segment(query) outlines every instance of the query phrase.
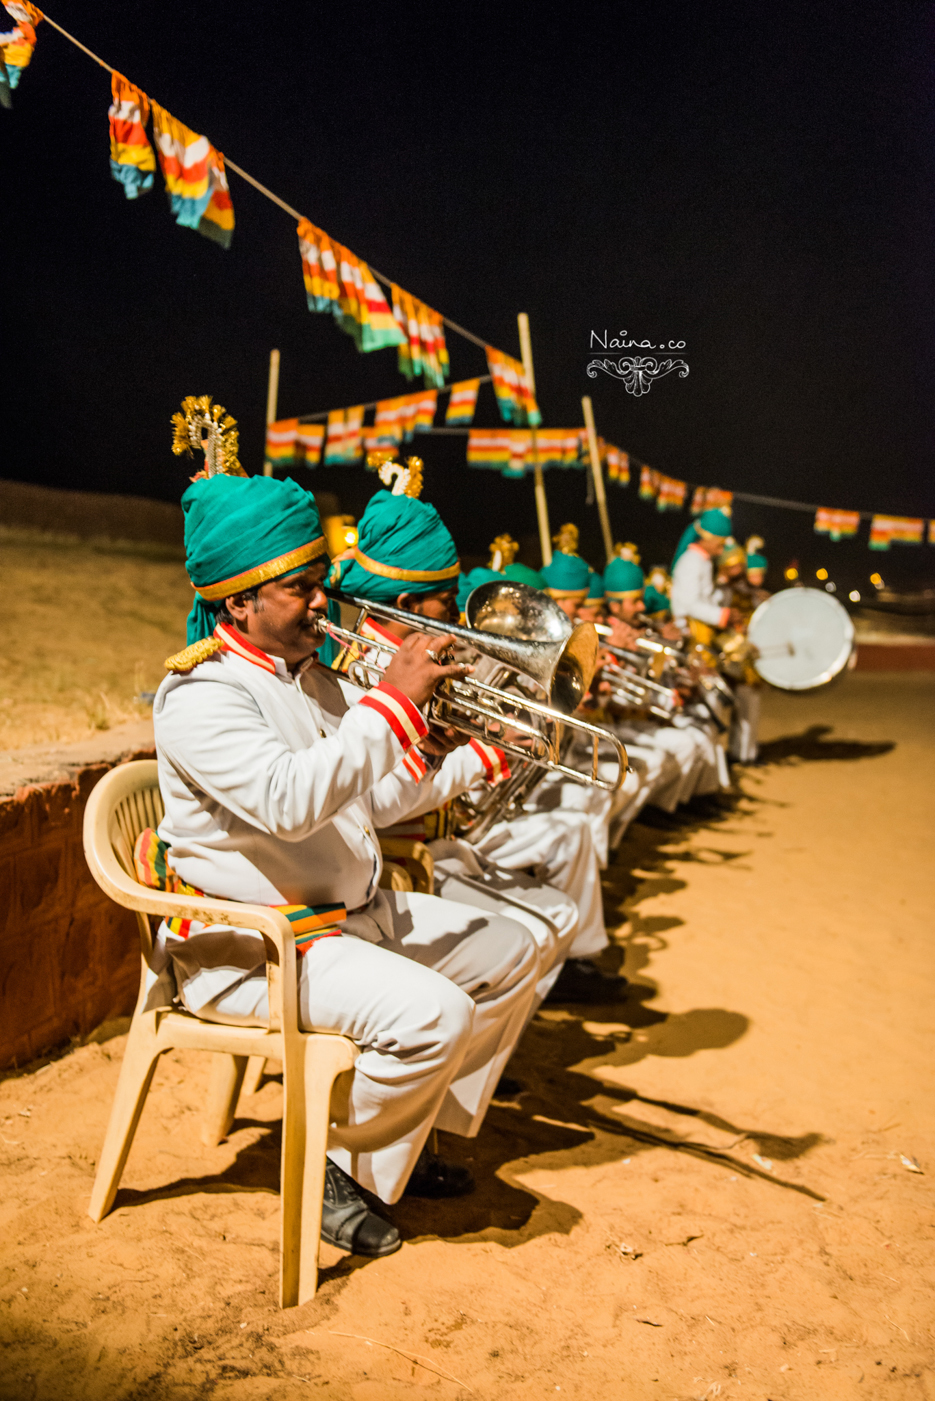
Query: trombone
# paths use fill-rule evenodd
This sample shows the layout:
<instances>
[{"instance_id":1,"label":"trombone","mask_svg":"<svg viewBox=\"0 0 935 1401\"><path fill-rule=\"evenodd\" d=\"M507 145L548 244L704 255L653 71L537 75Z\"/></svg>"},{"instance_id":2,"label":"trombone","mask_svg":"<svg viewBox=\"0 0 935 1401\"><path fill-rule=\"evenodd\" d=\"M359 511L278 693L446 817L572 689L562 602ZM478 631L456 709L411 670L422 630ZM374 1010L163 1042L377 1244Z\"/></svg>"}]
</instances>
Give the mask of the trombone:
<instances>
[{"instance_id":1,"label":"trombone","mask_svg":"<svg viewBox=\"0 0 935 1401\"><path fill-rule=\"evenodd\" d=\"M599 641L591 623L572 628L560 609L549 599L525 585L508 581L483 584L469 596L466 612L469 626L452 625L412 614L393 606L325 589L326 596L340 608L342 625L326 618L319 621L319 632L352 651L346 672L351 682L369 690L382 681L385 668L363 657L380 647L359 631L366 616L404 624L408 628L438 636L453 636L457 645L476 655L475 673L470 676L443 679L429 703L428 718L437 725L449 726L497 747L517 759L613 794L621 787L628 768L625 748L604 729L572 715L586 695L596 664ZM590 744L590 772L583 772L562 762L563 736L567 733ZM599 773L599 747L611 739L618 770L611 780Z\"/></svg>"}]
</instances>

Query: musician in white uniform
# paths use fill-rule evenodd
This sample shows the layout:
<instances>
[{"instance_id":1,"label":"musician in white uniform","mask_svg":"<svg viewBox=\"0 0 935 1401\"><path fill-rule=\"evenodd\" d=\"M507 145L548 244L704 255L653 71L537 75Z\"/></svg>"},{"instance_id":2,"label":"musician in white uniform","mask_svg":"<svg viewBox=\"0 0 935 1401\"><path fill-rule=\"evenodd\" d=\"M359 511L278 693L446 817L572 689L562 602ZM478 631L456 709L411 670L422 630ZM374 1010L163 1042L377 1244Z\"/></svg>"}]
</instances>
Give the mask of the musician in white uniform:
<instances>
[{"instance_id":1,"label":"musician in white uniform","mask_svg":"<svg viewBox=\"0 0 935 1401\"><path fill-rule=\"evenodd\" d=\"M675 713L670 725L642 716L619 717L614 723L615 731L630 751L632 747L641 745L650 750L660 750L672 758L675 773L668 786L653 793L649 802L670 813L693 797L710 794L727 785L728 778L721 751L704 728L690 717ZM643 612L645 580L641 568L631 561L617 557L609 563L604 576L612 644L633 650L639 637L638 624Z\"/></svg>"},{"instance_id":2,"label":"musician in white uniform","mask_svg":"<svg viewBox=\"0 0 935 1401\"><path fill-rule=\"evenodd\" d=\"M332 662L333 669L353 677L355 665L373 667L373 680L389 666L402 641L417 631L420 616L441 623L456 622L457 547L434 507L419 498L422 484L421 461L409 457L407 466L391 461L378 462L383 453L372 455L381 479L393 490L376 491L359 522L357 544L333 564L328 583L341 592L376 605L388 605L411 615L411 623L375 614L354 627L370 644L344 646ZM426 841L435 867L435 893L517 919L530 930L540 951L541 962L535 1007L553 986L580 924L576 901L538 877L497 865L447 830L451 815L447 810L430 812L431 803L414 800L412 813L404 822L381 830L377 835ZM447 768L461 770L461 788L497 786L510 776L507 756L498 748L474 738L447 761ZM416 754L405 761L414 790L425 783L427 768ZM480 570L474 573L502 581L500 572Z\"/></svg>"},{"instance_id":3,"label":"musician in white uniform","mask_svg":"<svg viewBox=\"0 0 935 1401\"><path fill-rule=\"evenodd\" d=\"M408 1187L420 1195L454 1195L472 1187L471 1173L424 1150L432 1125L469 1137L477 1133L493 1089L527 1019L539 976L539 951L527 928L517 921L433 896L380 889L382 859L376 829L407 817L417 798L435 807L456 792L462 777L448 763L451 741L429 730L421 712L439 680L462 670L439 664L429 639L415 635L403 643L382 685L365 694L315 661L326 603L320 584L329 560L313 498L291 481L218 475L196 481L185 494L187 567L197 595L189 622L189 647L168 662L171 672L157 693L153 714L165 815L158 832L162 864L195 889L226 898L290 907L299 949L299 1017L302 1027L346 1033L359 1047L347 1121L332 1125L322 1232L330 1242L359 1253L386 1254L400 1245L396 1228L368 1208L354 1181L391 1203ZM159 930L150 991L158 999L172 974L178 999L200 1018L234 1024L263 1024L268 1014L263 940L252 930L173 921ZM402 763L417 749L431 770L417 787Z\"/></svg>"}]
</instances>

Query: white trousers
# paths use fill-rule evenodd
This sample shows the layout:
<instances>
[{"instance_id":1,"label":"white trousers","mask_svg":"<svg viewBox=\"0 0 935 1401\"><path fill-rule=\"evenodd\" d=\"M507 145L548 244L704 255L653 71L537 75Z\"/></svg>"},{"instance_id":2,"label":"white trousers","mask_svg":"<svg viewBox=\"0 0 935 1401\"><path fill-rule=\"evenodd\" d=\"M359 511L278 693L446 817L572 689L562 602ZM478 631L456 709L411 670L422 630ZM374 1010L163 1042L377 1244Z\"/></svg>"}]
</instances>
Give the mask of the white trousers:
<instances>
[{"instance_id":1,"label":"white trousers","mask_svg":"<svg viewBox=\"0 0 935 1401\"><path fill-rule=\"evenodd\" d=\"M388 1203L398 1200L432 1126L469 1137L477 1134L494 1089L526 1022L540 974L540 954L534 939L523 923L467 905L411 892L379 891L380 923L389 930L375 943L348 933L316 941L299 963L299 1019L302 1029L340 1032L359 1046L347 1122L332 1125L328 1155L358 1182ZM231 1024L262 1024L268 1020L267 980L261 963L197 1012L203 1019Z\"/></svg>"},{"instance_id":2,"label":"white trousers","mask_svg":"<svg viewBox=\"0 0 935 1401\"><path fill-rule=\"evenodd\" d=\"M513 819L495 824L475 846L479 853L511 871L531 869L538 880L569 896L575 903L578 913L578 931L567 956L586 957L600 952L608 943L603 913L599 862L587 813L565 809L561 806L562 790L573 785L555 785L555 807L546 811L528 811Z\"/></svg>"},{"instance_id":3,"label":"white trousers","mask_svg":"<svg viewBox=\"0 0 935 1401\"><path fill-rule=\"evenodd\" d=\"M652 721L632 720L618 722L614 728L624 744L635 746L638 753L643 753L643 746L667 754L671 761L649 799L650 803L670 813L696 795L715 791L721 786L715 748L709 736L700 728L679 716L673 725L658 724Z\"/></svg>"},{"instance_id":4,"label":"white trousers","mask_svg":"<svg viewBox=\"0 0 935 1401\"><path fill-rule=\"evenodd\" d=\"M734 687L735 704L729 738L728 747L731 758L746 763L754 761L758 754L758 737L761 702L761 686L740 683Z\"/></svg>"},{"instance_id":5,"label":"white trousers","mask_svg":"<svg viewBox=\"0 0 935 1401\"><path fill-rule=\"evenodd\" d=\"M579 921L577 905L569 896L522 871L514 871L495 865L465 841L451 838L433 840L428 846L435 866L435 895L496 913L524 924L534 938L540 954L539 977L530 1017L554 984L577 933Z\"/></svg>"}]
</instances>

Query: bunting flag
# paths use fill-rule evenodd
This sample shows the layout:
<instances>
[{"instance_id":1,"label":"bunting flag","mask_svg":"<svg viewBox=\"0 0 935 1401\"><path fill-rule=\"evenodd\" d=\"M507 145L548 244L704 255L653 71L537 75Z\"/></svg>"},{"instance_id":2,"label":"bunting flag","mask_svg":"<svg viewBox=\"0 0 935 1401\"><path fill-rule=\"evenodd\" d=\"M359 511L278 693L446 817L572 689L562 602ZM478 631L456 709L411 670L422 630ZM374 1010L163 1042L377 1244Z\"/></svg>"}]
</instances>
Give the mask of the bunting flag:
<instances>
[{"instance_id":1,"label":"bunting flag","mask_svg":"<svg viewBox=\"0 0 935 1401\"><path fill-rule=\"evenodd\" d=\"M338 326L352 337L359 351L366 352L401 344L404 339L380 287L368 266L342 245L335 243L322 231L305 219L298 222L297 231L308 309L314 312L331 312Z\"/></svg>"},{"instance_id":2,"label":"bunting flag","mask_svg":"<svg viewBox=\"0 0 935 1401\"><path fill-rule=\"evenodd\" d=\"M503 476L515 479L522 478L526 475L527 466L533 466L532 451L532 435L530 430L514 430L509 433L510 443L510 457L507 466L501 470Z\"/></svg>"},{"instance_id":3,"label":"bunting flag","mask_svg":"<svg viewBox=\"0 0 935 1401\"><path fill-rule=\"evenodd\" d=\"M656 503L658 512L673 509L679 509L683 507L687 490L687 483L667 476L663 474L658 474L658 489Z\"/></svg>"},{"instance_id":4,"label":"bunting flag","mask_svg":"<svg viewBox=\"0 0 935 1401\"><path fill-rule=\"evenodd\" d=\"M432 429L437 409L437 389L430 389L412 397L415 401L414 405L413 432L426 432ZM409 442L409 436L405 439Z\"/></svg>"},{"instance_id":5,"label":"bunting flag","mask_svg":"<svg viewBox=\"0 0 935 1401\"><path fill-rule=\"evenodd\" d=\"M421 373L425 383L437 389L444 388L450 367L442 316L395 284L391 284L393 316L399 330L398 353L398 369L410 381Z\"/></svg>"},{"instance_id":6,"label":"bunting flag","mask_svg":"<svg viewBox=\"0 0 935 1401\"><path fill-rule=\"evenodd\" d=\"M544 468L561 467L581 467L581 446L582 436L579 430L543 430L537 432L537 449L540 466ZM533 463L531 444L530 442L529 465Z\"/></svg>"},{"instance_id":7,"label":"bunting flag","mask_svg":"<svg viewBox=\"0 0 935 1401\"><path fill-rule=\"evenodd\" d=\"M922 544L923 519L878 515L874 515L871 522L869 548L875 550L888 550L893 541L911 544Z\"/></svg>"},{"instance_id":8,"label":"bunting flag","mask_svg":"<svg viewBox=\"0 0 935 1401\"><path fill-rule=\"evenodd\" d=\"M467 455L468 466L502 471L509 468L512 454L511 435L509 431L499 430L471 429L468 436Z\"/></svg>"},{"instance_id":9,"label":"bunting flag","mask_svg":"<svg viewBox=\"0 0 935 1401\"><path fill-rule=\"evenodd\" d=\"M622 486L627 486L630 481L630 467L629 454L607 443L605 447L605 459L608 479Z\"/></svg>"},{"instance_id":10,"label":"bunting flag","mask_svg":"<svg viewBox=\"0 0 935 1401\"><path fill-rule=\"evenodd\" d=\"M504 422L521 426L527 424L537 427L541 422L541 416L533 393L527 381L524 368L521 362L489 346L485 346L488 365L500 414Z\"/></svg>"},{"instance_id":11,"label":"bunting flag","mask_svg":"<svg viewBox=\"0 0 935 1401\"><path fill-rule=\"evenodd\" d=\"M296 443L298 431L298 418L292 418L274 422L267 425L265 456L265 463L275 468L294 465L296 458Z\"/></svg>"},{"instance_id":12,"label":"bunting flag","mask_svg":"<svg viewBox=\"0 0 935 1401\"><path fill-rule=\"evenodd\" d=\"M300 255L309 311L318 312L331 311L337 305L339 292L337 277L337 263L331 243L327 236L305 219L301 219L297 229Z\"/></svg>"},{"instance_id":13,"label":"bunting flag","mask_svg":"<svg viewBox=\"0 0 935 1401\"><path fill-rule=\"evenodd\" d=\"M714 487L707 487L699 486L694 490L691 506L691 515L698 515L709 509L720 509L730 514L732 507L733 493Z\"/></svg>"},{"instance_id":14,"label":"bunting flag","mask_svg":"<svg viewBox=\"0 0 935 1401\"><path fill-rule=\"evenodd\" d=\"M30 63L36 43L36 27L43 17L42 12L26 0L4 0L4 9L15 22L14 29L0 34L0 105L8 109L12 107L11 92L18 86L22 72Z\"/></svg>"},{"instance_id":15,"label":"bunting flag","mask_svg":"<svg viewBox=\"0 0 935 1401\"><path fill-rule=\"evenodd\" d=\"M364 446L367 451L373 451L382 448L396 448L401 443L403 434L402 419L405 396L377 402L374 423L371 430L364 436Z\"/></svg>"},{"instance_id":16,"label":"bunting flag","mask_svg":"<svg viewBox=\"0 0 935 1401\"><path fill-rule=\"evenodd\" d=\"M198 231L225 249L230 249L234 227L234 212L222 154L211 147L209 151L209 201L198 226Z\"/></svg>"},{"instance_id":17,"label":"bunting flag","mask_svg":"<svg viewBox=\"0 0 935 1401\"><path fill-rule=\"evenodd\" d=\"M300 424L297 428L296 441L296 454L301 462L308 468L316 467L320 464L325 430L325 425L321 423Z\"/></svg>"},{"instance_id":18,"label":"bunting flag","mask_svg":"<svg viewBox=\"0 0 935 1401\"><path fill-rule=\"evenodd\" d=\"M817 508L814 524L814 532L821 534L827 534L833 542L844 538L853 537L858 531L860 519L860 513L856 511L837 510L828 508Z\"/></svg>"},{"instance_id":19,"label":"bunting flag","mask_svg":"<svg viewBox=\"0 0 935 1401\"><path fill-rule=\"evenodd\" d=\"M363 454L362 433L364 406L360 405L345 410L340 409L329 412L327 424L327 436L324 461L326 466L335 465L351 465L359 461Z\"/></svg>"},{"instance_id":20,"label":"bunting flag","mask_svg":"<svg viewBox=\"0 0 935 1401\"><path fill-rule=\"evenodd\" d=\"M404 339L381 290L368 266L343 246L338 245L336 249L340 292L337 304L333 309L336 321L353 339L359 351L368 352L391 346L399 346Z\"/></svg>"},{"instance_id":21,"label":"bunting flag","mask_svg":"<svg viewBox=\"0 0 935 1401\"><path fill-rule=\"evenodd\" d=\"M639 494L641 499L650 500L656 497L659 487L659 473L643 464L641 471Z\"/></svg>"},{"instance_id":22,"label":"bunting flag","mask_svg":"<svg viewBox=\"0 0 935 1401\"><path fill-rule=\"evenodd\" d=\"M477 378L452 384L445 419L446 426L470 426L474 420L480 380Z\"/></svg>"},{"instance_id":23,"label":"bunting flag","mask_svg":"<svg viewBox=\"0 0 935 1401\"><path fill-rule=\"evenodd\" d=\"M398 347L397 362L399 371L410 381L422 372L421 341L419 331L419 322L413 298L393 283L391 289L393 313L403 335L403 340Z\"/></svg>"},{"instance_id":24,"label":"bunting flag","mask_svg":"<svg viewBox=\"0 0 935 1401\"><path fill-rule=\"evenodd\" d=\"M152 189L156 164L154 152L145 132L149 117L149 100L144 94L120 74L112 73L112 104L109 110L110 150L110 165L112 177L121 184L128 199L134 199Z\"/></svg>"},{"instance_id":25,"label":"bunting flag","mask_svg":"<svg viewBox=\"0 0 935 1401\"><path fill-rule=\"evenodd\" d=\"M193 132L154 101L152 107L154 136L171 209L179 225L197 230L211 197L209 178L209 152L211 148L208 139Z\"/></svg>"}]
</instances>

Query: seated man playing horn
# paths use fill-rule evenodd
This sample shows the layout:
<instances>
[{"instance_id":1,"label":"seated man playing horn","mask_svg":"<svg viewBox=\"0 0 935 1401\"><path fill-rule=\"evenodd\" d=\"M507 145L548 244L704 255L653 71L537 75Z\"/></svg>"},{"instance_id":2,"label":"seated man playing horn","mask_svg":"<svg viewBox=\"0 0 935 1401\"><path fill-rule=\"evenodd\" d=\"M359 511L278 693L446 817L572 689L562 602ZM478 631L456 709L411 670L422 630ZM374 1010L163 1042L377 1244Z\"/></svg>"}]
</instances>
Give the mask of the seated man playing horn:
<instances>
[{"instance_id":1,"label":"seated man playing horn","mask_svg":"<svg viewBox=\"0 0 935 1401\"><path fill-rule=\"evenodd\" d=\"M375 457L381 479L393 489L376 491L360 520L358 544L334 562L328 583L339 592L373 603L376 615L367 617L359 630L371 645L345 647L332 662L335 669L345 671L357 661L386 669L406 639L417 637L420 617L443 623L457 622L458 549L434 507L419 498L422 480L420 459L409 457L407 466ZM534 851L520 870L488 859L482 851L453 835L453 817L447 806L435 812L430 789L426 801L414 805L410 818L383 833L426 841L434 861L437 894L502 913L525 924L537 942L541 960L535 1005L552 989L581 923L599 919L600 937L605 938L599 886L588 835L574 819L570 838L558 821L551 832L552 862L547 851ZM495 746L474 738L448 764L461 766L463 788L503 785L511 776L506 754ZM406 612L412 622L379 616L380 603ZM498 571L476 570L468 577L484 576L484 581L503 579ZM410 765L414 785L422 785L425 769ZM512 829L529 821L522 812L508 824ZM593 869L593 885L586 884Z\"/></svg>"},{"instance_id":2,"label":"seated man playing horn","mask_svg":"<svg viewBox=\"0 0 935 1401\"><path fill-rule=\"evenodd\" d=\"M198 890L225 898L281 906L294 925L299 963L299 1018L301 1027L343 1033L359 1046L347 1120L332 1125L322 1235L338 1247L370 1255L388 1254L401 1244L395 1227L367 1207L355 1182L391 1204L406 1190L421 1196L457 1195L473 1186L469 1172L426 1151L432 1126L470 1137L477 1133L495 1086L528 1017L540 971L539 951L525 924L495 912L429 895L380 889L382 858L376 830L404 819L420 801L436 807L458 789L447 758L452 740L430 732L422 713L440 679L465 672L437 660L438 641L416 634L399 648L381 685L366 694L315 660L328 603L320 587L329 562L314 498L291 480L216 475L196 480L183 497L188 572L196 591L186 650L170 660L153 709L164 817L156 836L162 869ZM248 929L170 921L158 931L153 981L172 978L174 995L196 1016L229 1024L262 1024L268 1015L264 941ZM417 787L404 767L406 756L423 751L433 760Z\"/></svg>"}]
</instances>

